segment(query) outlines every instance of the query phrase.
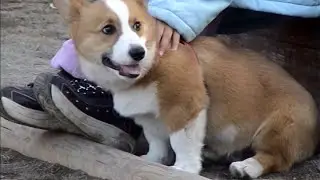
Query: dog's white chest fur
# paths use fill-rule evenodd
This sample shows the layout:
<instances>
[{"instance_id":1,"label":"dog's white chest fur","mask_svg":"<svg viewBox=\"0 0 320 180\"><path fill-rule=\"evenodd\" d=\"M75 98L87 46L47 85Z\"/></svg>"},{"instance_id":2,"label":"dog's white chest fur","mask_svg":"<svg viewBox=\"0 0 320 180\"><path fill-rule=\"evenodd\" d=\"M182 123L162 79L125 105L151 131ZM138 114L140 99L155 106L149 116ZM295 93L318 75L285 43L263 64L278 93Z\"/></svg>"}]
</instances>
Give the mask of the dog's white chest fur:
<instances>
[{"instance_id":1,"label":"dog's white chest fur","mask_svg":"<svg viewBox=\"0 0 320 180\"><path fill-rule=\"evenodd\" d=\"M133 117L148 115L152 115L156 117L158 116L159 112L159 107L157 97L157 91L156 84L151 84L146 87L139 87L124 91L117 92L113 94L114 102L114 106L115 110L121 114L122 116L129 117Z\"/></svg>"}]
</instances>

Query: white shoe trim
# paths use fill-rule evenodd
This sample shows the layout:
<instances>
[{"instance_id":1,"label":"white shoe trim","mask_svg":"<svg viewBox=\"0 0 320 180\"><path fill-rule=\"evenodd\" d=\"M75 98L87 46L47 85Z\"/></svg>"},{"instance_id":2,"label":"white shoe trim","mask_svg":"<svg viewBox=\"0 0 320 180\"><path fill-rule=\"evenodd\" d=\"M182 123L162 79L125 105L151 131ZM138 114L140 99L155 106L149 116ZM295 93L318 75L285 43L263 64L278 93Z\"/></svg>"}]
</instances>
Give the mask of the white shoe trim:
<instances>
[{"instance_id":1,"label":"white shoe trim","mask_svg":"<svg viewBox=\"0 0 320 180\"><path fill-rule=\"evenodd\" d=\"M5 97L1 97L1 102L2 100L3 107L7 114L9 115L16 120L21 122L27 124L39 127L47 128L48 126L52 124L52 119L50 115L47 112L36 110L31 109L23 106L15 102L10 99Z\"/></svg>"}]
</instances>

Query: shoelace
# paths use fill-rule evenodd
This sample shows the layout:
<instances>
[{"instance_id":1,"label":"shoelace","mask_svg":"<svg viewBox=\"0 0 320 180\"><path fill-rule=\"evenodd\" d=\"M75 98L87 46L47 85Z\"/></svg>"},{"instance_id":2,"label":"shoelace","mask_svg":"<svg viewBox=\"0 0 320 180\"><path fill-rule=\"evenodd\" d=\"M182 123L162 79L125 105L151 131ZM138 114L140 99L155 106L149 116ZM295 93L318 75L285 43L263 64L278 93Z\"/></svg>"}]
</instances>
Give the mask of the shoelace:
<instances>
[{"instance_id":1,"label":"shoelace","mask_svg":"<svg viewBox=\"0 0 320 180\"><path fill-rule=\"evenodd\" d=\"M76 89L77 93L81 93L89 97L106 97L110 96L110 93L106 92L99 86L85 79L74 79L76 80L71 80L69 83Z\"/></svg>"}]
</instances>

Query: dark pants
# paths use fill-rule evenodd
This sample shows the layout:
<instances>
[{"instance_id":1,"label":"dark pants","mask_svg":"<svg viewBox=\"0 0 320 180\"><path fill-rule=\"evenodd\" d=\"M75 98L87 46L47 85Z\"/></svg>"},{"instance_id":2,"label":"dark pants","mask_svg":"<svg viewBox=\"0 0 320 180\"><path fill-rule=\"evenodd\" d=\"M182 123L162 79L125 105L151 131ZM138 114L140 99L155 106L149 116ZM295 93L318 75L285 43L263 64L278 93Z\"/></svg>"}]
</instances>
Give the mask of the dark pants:
<instances>
[{"instance_id":1,"label":"dark pants","mask_svg":"<svg viewBox=\"0 0 320 180\"><path fill-rule=\"evenodd\" d=\"M218 17L213 20L205 29L201 34L207 36L214 36L218 34L237 34L246 32L252 30L264 28L271 28L289 20L294 19L304 19L300 18L287 16L282 15L256 11L229 7L219 14Z\"/></svg>"}]
</instances>

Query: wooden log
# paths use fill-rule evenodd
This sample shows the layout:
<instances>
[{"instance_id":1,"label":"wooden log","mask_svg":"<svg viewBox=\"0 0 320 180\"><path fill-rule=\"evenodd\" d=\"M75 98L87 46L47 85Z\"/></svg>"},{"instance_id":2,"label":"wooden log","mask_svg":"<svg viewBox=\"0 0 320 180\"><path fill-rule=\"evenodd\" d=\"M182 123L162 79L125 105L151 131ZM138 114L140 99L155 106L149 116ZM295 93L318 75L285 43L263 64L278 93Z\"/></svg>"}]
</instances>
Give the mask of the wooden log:
<instances>
[{"instance_id":1,"label":"wooden log","mask_svg":"<svg viewBox=\"0 0 320 180\"><path fill-rule=\"evenodd\" d=\"M15 150L24 155L52 163L56 163L76 170L81 170L89 174L89 175L110 180L136 180L140 179L149 180L168 180L172 179L191 180L203 180L208 179L202 176L180 171L174 169L163 165L145 161L137 156L100 144L78 137L74 135L45 131L16 124L9 121L1 117L1 146Z\"/></svg>"}]
</instances>

